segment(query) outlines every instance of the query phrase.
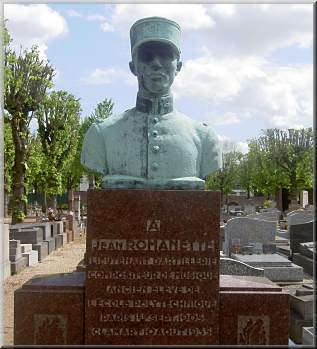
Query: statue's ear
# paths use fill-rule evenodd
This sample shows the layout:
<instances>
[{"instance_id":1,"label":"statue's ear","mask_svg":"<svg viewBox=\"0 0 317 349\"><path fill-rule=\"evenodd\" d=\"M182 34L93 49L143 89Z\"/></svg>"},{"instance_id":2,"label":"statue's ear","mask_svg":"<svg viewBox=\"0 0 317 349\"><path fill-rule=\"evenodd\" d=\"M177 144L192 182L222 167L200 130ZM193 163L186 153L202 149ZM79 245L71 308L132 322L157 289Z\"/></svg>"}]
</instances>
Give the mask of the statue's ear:
<instances>
[{"instance_id":1,"label":"statue's ear","mask_svg":"<svg viewBox=\"0 0 317 349\"><path fill-rule=\"evenodd\" d=\"M180 71L182 67L182 62L180 61L177 62L176 75L179 71L180 73Z\"/></svg>"},{"instance_id":2,"label":"statue's ear","mask_svg":"<svg viewBox=\"0 0 317 349\"><path fill-rule=\"evenodd\" d=\"M130 70L132 73L133 74L136 76L137 76L135 65L133 61L130 61L129 64Z\"/></svg>"}]
</instances>

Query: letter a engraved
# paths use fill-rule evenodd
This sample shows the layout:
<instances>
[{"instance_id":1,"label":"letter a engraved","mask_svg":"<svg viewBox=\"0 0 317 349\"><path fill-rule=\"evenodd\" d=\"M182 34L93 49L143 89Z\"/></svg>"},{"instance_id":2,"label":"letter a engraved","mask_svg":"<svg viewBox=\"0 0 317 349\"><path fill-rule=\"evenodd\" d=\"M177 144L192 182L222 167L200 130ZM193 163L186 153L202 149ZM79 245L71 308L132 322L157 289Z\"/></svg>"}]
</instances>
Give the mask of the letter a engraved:
<instances>
[{"instance_id":1,"label":"letter a engraved","mask_svg":"<svg viewBox=\"0 0 317 349\"><path fill-rule=\"evenodd\" d=\"M147 231L148 233L153 232L160 232L160 220L147 220Z\"/></svg>"}]
</instances>

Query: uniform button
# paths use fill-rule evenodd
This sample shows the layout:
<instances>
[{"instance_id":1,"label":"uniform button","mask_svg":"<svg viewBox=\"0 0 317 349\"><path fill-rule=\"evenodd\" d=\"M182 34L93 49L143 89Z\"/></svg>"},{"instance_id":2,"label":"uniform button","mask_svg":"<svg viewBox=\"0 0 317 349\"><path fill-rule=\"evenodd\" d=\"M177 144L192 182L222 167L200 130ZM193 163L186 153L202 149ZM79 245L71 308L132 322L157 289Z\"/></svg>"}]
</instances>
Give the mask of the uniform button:
<instances>
[{"instance_id":1,"label":"uniform button","mask_svg":"<svg viewBox=\"0 0 317 349\"><path fill-rule=\"evenodd\" d=\"M155 117L154 116L153 121L156 125L157 124L159 120L157 119L159 118Z\"/></svg>"},{"instance_id":2,"label":"uniform button","mask_svg":"<svg viewBox=\"0 0 317 349\"><path fill-rule=\"evenodd\" d=\"M153 137L157 137L158 135L158 131L157 130L153 130L152 133Z\"/></svg>"},{"instance_id":3,"label":"uniform button","mask_svg":"<svg viewBox=\"0 0 317 349\"><path fill-rule=\"evenodd\" d=\"M153 153L154 152L158 152L160 148L158 145L154 145L152 148Z\"/></svg>"},{"instance_id":4,"label":"uniform button","mask_svg":"<svg viewBox=\"0 0 317 349\"><path fill-rule=\"evenodd\" d=\"M157 170L159 166L158 167L158 163L154 162L153 162L151 166L152 170Z\"/></svg>"}]
</instances>

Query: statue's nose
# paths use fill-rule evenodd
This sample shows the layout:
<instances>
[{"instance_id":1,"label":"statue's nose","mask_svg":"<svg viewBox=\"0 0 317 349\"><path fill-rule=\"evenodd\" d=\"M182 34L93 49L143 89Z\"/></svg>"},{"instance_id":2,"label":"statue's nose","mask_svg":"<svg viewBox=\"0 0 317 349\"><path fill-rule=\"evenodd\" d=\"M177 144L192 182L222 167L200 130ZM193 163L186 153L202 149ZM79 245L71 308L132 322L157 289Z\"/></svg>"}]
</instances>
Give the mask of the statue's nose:
<instances>
[{"instance_id":1,"label":"statue's nose","mask_svg":"<svg viewBox=\"0 0 317 349\"><path fill-rule=\"evenodd\" d=\"M159 56L157 55L156 54L153 58L152 63L151 61L151 65L152 67L157 69L158 68L162 67L161 61Z\"/></svg>"}]
</instances>

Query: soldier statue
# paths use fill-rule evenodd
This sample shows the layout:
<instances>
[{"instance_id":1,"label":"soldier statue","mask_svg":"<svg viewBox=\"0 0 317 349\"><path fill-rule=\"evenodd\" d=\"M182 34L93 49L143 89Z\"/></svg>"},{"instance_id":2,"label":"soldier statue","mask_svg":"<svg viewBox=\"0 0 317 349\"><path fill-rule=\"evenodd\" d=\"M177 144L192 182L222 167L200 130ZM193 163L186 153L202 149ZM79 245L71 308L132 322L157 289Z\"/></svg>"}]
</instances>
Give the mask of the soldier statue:
<instances>
[{"instance_id":1,"label":"soldier statue","mask_svg":"<svg viewBox=\"0 0 317 349\"><path fill-rule=\"evenodd\" d=\"M85 136L81 157L82 164L87 168L103 174L102 188L138 188L161 189L182 189L203 190L206 176L221 167L221 151L219 142L216 135L210 127L191 119L174 108L171 89L174 79L181 69L182 65L180 58L180 44L181 30L179 25L173 21L160 17L150 17L139 20L133 24L130 31L131 49L132 60L129 64L131 72L138 78L138 91L135 107L119 115L112 116L101 123L92 125Z\"/></svg>"}]
</instances>

